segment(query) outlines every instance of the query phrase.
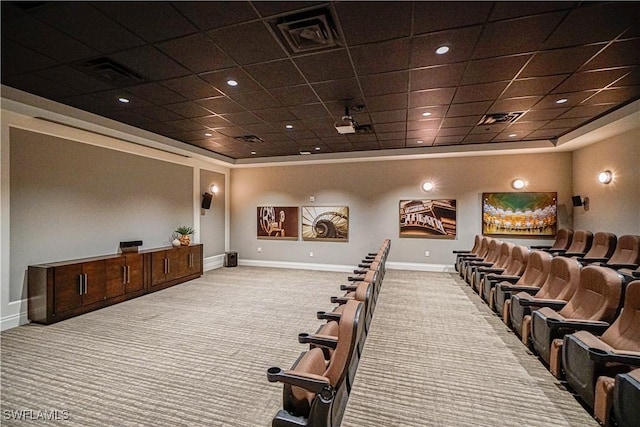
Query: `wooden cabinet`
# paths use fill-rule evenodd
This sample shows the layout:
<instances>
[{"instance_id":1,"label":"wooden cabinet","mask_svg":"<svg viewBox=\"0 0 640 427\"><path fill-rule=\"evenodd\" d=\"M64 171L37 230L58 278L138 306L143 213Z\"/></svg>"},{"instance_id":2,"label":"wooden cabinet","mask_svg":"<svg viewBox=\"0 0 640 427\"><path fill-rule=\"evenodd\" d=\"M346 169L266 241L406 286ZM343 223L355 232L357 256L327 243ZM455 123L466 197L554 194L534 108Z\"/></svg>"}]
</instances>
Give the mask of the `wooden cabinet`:
<instances>
[{"instance_id":1,"label":"wooden cabinet","mask_svg":"<svg viewBox=\"0 0 640 427\"><path fill-rule=\"evenodd\" d=\"M175 248L163 248L136 253L130 253L29 266L28 271L28 307L29 319L33 322L49 324L142 295L148 292L159 290L199 277L203 272L203 255L202 244Z\"/></svg>"}]
</instances>

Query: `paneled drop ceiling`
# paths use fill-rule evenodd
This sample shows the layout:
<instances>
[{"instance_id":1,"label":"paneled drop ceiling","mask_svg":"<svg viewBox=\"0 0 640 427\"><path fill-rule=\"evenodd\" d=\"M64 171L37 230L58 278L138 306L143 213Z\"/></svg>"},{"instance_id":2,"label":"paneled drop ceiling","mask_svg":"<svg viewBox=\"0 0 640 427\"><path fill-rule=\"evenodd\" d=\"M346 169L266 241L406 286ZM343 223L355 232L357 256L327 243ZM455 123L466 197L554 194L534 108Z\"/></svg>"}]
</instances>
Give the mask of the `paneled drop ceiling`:
<instances>
[{"instance_id":1,"label":"paneled drop ceiling","mask_svg":"<svg viewBox=\"0 0 640 427\"><path fill-rule=\"evenodd\" d=\"M452 147L469 144L497 144L516 141L554 140L640 97L640 2L399 2L395 1L295 2L239 1L213 2L2 2L2 84L235 159L245 159L321 153L365 152L435 146ZM353 134L339 134L336 129L346 110L357 125ZM450 49L445 54L435 53L443 45Z\"/></svg>"}]
</instances>

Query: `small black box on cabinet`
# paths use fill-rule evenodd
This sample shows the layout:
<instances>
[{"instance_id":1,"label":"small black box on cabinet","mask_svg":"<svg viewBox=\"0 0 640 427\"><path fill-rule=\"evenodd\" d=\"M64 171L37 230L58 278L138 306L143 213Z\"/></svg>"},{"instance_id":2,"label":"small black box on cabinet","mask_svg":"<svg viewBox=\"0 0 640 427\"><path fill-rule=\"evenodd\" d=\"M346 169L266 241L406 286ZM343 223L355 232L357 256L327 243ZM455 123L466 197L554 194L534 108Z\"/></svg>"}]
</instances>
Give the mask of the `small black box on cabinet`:
<instances>
[{"instance_id":1,"label":"small black box on cabinet","mask_svg":"<svg viewBox=\"0 0 640 427\"><path fill-rule=\"evenodd\" d=\"M130 241L120 242L120 248L121 252L125 253L126 252L138 252L138 247L142 245L144 243L140 240L135 240L137 241Z\"/></svg>"}]
</instances>

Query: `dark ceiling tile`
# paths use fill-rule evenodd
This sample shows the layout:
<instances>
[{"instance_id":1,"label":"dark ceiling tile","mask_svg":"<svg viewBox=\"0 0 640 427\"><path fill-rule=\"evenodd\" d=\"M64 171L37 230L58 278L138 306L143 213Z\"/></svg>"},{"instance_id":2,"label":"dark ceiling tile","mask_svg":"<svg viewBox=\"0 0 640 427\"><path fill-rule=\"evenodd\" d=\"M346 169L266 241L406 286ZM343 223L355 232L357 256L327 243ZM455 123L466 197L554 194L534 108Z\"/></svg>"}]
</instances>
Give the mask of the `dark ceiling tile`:
<instances>
[{"instance_id":1,"label":"dark ceiling tile","mask_svg":"<svg viewBox=\"0 0 640 427\"><path fill-rule=\"evenodd\" d=\"M126 27L143 39L151 43L178 37L196 32L197 28L187 19L176 10L167 2L93 2L92 4L110 17L115 21Z\"/></svg>"},{"instance_id":2,"label":"dark ceiling tile","mask_svg":"<svg viewBox=\"0 0 640 427\"><path fill-rule=\"evenodd\" d=\"M191 101L186 102L180 102L180 103L164 105L164 107L179 114L184 117L190 118L199 117L203 117L211 114L212 113L201 106Z\"/></svg>"},{"instance_id":3,"label":"dark ceiling tile","mask_svg":"<svg viewBox=\"0 0 640 427\"><path fill-rule=\"evenodd\" d=\"M215 97L197 101L197 103L201 105L211 111L218 114L232 113L246 111L243 107L226 97Z\"/></svg>"},{"instance_id":4,"label":"dark ceiling tile","mask_svg":"<svg viewBox=\"0 0 640 427\"><path fill-rule=\"evenodd\" d=\"M253 124L262 123L262 120L252 113L246 111L244 112L222 114L221 117L227 120L236 125L240 126Z\"/></svg>"},{"instance_id":5,"label":"dark ceiling tile","mask_svg":"<svg viewBox=\"0 0 640 427\"><path fill-rule=\"evenodd\" d=\"M269 91L282 105L287 106L299 104L317 102L318 98L310 86L305 84L303 85L292 86L274 89L270 89Z\"/></svg>"},{"instance_id":6,"label":"dark ceiling tile","mask_svg":"<svg viewBox=\"0 0 640 427\"><path fill-rule=\"evenodd\" d=\"M336 132L334 125L334 120L327 115L326 117L320 117L305 119L301 120L307 129L311 129L316 133L315 131L319 129L326 129L331 131Z\"/></svg>"},{"instance_id":7,"label":"dark ceiling tile","mask_svg":"<svg viewBox=\"0 0 640 427\"><path fill-rule=\"evenodd\" d=\"M402 122L406 121L407 117L407 109L401 109L399 110L391 110L376 112L371 112L370 116L373 123L383 123L398 122Z\"/></svg>"},{"instance_id":8,"label":"dark ceiling tile","mask_svg":"<svg viewBox=\"0 0 640 427\"><path fill-rule=\"evenodd\" d=\"M138 108L134 111L141 115L145 116L158 122L178 121L184 119L180 115L174 112L158 106L148 106L150 107ZM176 129L185 130L180 128Z\"/></svg>"},{"instance_id":9,"label":"dark ceiling tile","mask_svg":"<svg viewBox=\"0 0 640 427\"><path fill-rule=\"evenodd\" d=\"M509 98L526 96L545 95L547 94L557 86L569 75L567 74L561 74L559 75L540 77L519 79L512 81L507 89L502 95L503 98Z\"/></svg>"},{"instance_id":10,"label":"dark ceiling tile","mask_svg":"<svg viewBox=\"0 0 640 427\"><path fill-rule=\"evenodd\" d=\"M57 63L53 59L6 39L3 39L0 51L2 58L0 62L2 69L1 75L6 76L23 72L33 71L39 69L53 66Z\"/></svg>"},{"instance_id":11,"label":"dark ceiling tile","mask_svg":"<svg viewBox=\"0 0 640 427\"><path fill-rule=\"evenodd\" d=\"M348 45L352 46L410 36L412 2L395 2L359 1L357 2L339 2L334 4Z\"/></svg>"},{"instance_id":12,"label":"dark ceiling tile","mask_svg":"<svg viewBox=\"0 0 640 427\"><path fill-rule=\"evenodd\" d=\"M485 22L491 9L492 3L488 2L446 1L448 2L414 2L414 10L413 33L418 34L443 30L481 24Z\"/></svg>"},{"instance_id":13,"label":"dark ceiling tile","mask_svg":"<svg viewBox=\"0 0 640 427\"><path fill-rule=\"evenodd\" d=\"M403 142L406 138L406 133L405 131L397 132L378 132L377 130L377 137L379 141L396 140L403 140Z\"/></svg>"},{"instance_id":14,"label":"dark ceiling tile","mask_svg":"<svg viewBox=\"0 0 640 427\"><path fill-rule=\"evenodd\" d=\"M577 3L572 1L519 1L516 8L513 2L494 2L494 6L490 17L490 21L514 18L524 16L541 14L558 10L564 10L565 13Z\"/></svg>"},{"instance_id":15,"label":"dark ceiling tile","mask_svg":"<svg viewBox=\"0 0 640 427\"><path fill-rule=\"evenodd\" d=\"M438 105L443 105L451 103L455 93L456 88L443 88L441 89L435 89L413 92L409 93L409 107L413 108Z\"/></svg>"},{"instance_id":16,"label":"dark ceiling tile","mask_svg":"<svg viewBox=\"0 0 640 427\"><path fill-rule=\"evenodd\" d=\"M606 41L616 37L625 30L637 24L637 16L640 16L640 2L621 2L612 7L614 3L584 2L578 8L573 10L544 44L545 49L585 44Z\"/></svg>"},{"instance_id":17,"label":"dark ceiling tile","mask_svg":"<svg viewBox=\"0 0 640 427\"><path fill-rule=\"evenodd\" d=\"M183 96L173 91L172 91L161 85L156 83L147 83L126 88L130 92L155 104L169 104L181 102L186 100Z\"/></svg>"},{"instance_id":18,"label":"dark ceiling tile","mask_svg":"<svg viewBox=\"0 0 640 427\"><path fill-rule=\"evenodd\" d=\"M540 121L519 121L510 125L505 133L515 133L517 137L522 137L522 136L538 129L548 123L548 120L542 120Z\"/></svg>"},{"instance_id":19,"label":"dark ceiling tile","mask_svg":"<svg viewBox=\"0 0 640 427\"><path fill-rule=\"evenodd\" d=\"M319 96L321 100L326 101L345 100L358 99L362 98L362 93L360 92L360 88L355 78L337 80L313 84L313 88Z\"/></svg>"},{"instance_id":20,"label":"dark ceiling tile","mask_svg":"<svg viewBox=\"0 0 640 427\"><path fill-rule=\"evenodd\" d=\"M426 66L447 64L466 61L470 58L478 36L481 34L482 26L477 26L473 27L452 31L446 31L412 38L410 66L411 68ZM439 47L445 45L451 47L448 53L441 55L436 54L435 50Z\"/></svg>"},{"instance_id":21,"label":"dark ceiling tile","mask_svg":"<svg viewBox=\"0 0 640 427\"><path fill-rule=\"evenodd\" d=\"M294 64L288 59L274 61L246 66L245 70L264 87L268 89L302 84L306 82L302 76L298 71Z\"/></svg>"},{"instance_id":22,"label":"dark ceiling tile","mask_svg":"<svg viewBox=\"0 0 640 427\"><path fill-rule=\"evenodd\" d=\"M3 78L3 84L31 93L37 93L41 96L56 100L62 98L69 97L80 94L80 92L67 86L60 84L54 82L41 76L36 73L26 73L24 74L16 75Z\"/></svg>"},{"instance_id":23,"label":"dark ceiling tile","mask_svg":"<svg viewBox=\"0 0 640 427\"><path fill-rule=\"evenodd\" d=\"M254 11L249 2L239 1L176 1L171 4L202 30L207 30L226 26L252 20L259 17Z\"/></svg>"},{"instance_id":24,"label":"dark ceiling tile","mask_svg":"<svg viewBox=\"0 0 640 427\"><path fill-rule=\"evenodd\" d=\"M386 95L371 97L367 98L367 108L369 112L406 109L407 107L407 94L392 94L390 95Z\"/></svg>"},{"instance_id":25,"label":"dark ceiling tile","mask_svg":"<svg viewBox=\"0 0 640 427\"><path fill-rule=\"evenodd\" d=\"M262 109L280 107L280 103L270 94L266 91L262 90L260 91L229 94L229 97L247 109L252 110L258 110Z\"/></svg>"},{"instance_id":26,"label":"dark ceiling tile","mask_svg":"<svg viewBox=\"0 0 640 427\"><path fill-rule=\"evenodd\" d=\"M457 135L455 136L439 136L435 137L433 144L436 145L451 145L460 143L464 139L464 135Z\"/></svg>"},{"instance_id":27,"label":"dark ceiling tile","mask_svg":"<svg viewBox=\"0 0 640 427\"><path fill-rule=\"evenodd\" d=\"M383 149L403 148L407 145L406 144L404 139L394 139L390 140L379 140L380 147Z\"/></svg>"},{"instance_id":28,"label":"dark ceiling tile","mask_svg":"<svg viewBox=\"0 0 640 427\"><path fill-rule=\"evenodd\" d=\"M492 100L498 98L509 82L495 82L491 83L476 84L465 86L459 86L452 102L459 103Z\"/></svg>"},{"instance_id":29,"label":"dark ceiling tile","mask_svg":"<svg viewBox=\"0 0 640 427\"><path fill-rule=\"evenodd\" d=\"M551 92L554 93L563 93L594 89L602 89L630 72L631 68L615 68L617 69L600 70L576 73L571 76Z\"/></svg>"},{"instance_id":30,"label":"dark ceiling tile","mask_svg":"<svg viewBox=\"0 0 640 427\"><path fill-rule=\"evenodd\" d=\"M447 112L448 106L431 106L433 107L416 108L408 110L407 120L419 120L427 118L443 118Z\"/></svg>"},{"instance_id":31,"label":"dark ceiling tile","mask_svg":"<svg viewBox=\"0 0 640 427\"><path fill-rule=\"evenodd\" d=\"M568 118L564 119L558 118L551 121L544 125L541 129L555 129L574 128L579 126L587 120L584 118Z\"/></svg>"},{"instance_id":32,"label":"dark ceiling tile","mask_svg":"<svg viewBox=\"0 0 640 427\"><path fill-rule=\"evenodd\" d=\"M482 102L474 102L458 104L452 104L449 108L446 114L447 118L464 116L479 115L484 115L487 111L487 109L492 105L491 101L486 101Z\"/></svg>"},{"instance_id":33,"label":"dark ceiling tile","mask_svg":"<svg viewBox=\"0 0 640 427\"><path fill-rule=\"evenodd\" d=\"M393 71L404 70L409 66L410 42L408 38L359 46L350 49L350 53L356 70L359 76Z\"/></svg>"},{"instance_id":34,"label":"dark ceiling tile","mask_svg":"<svg viewBox=\"0 0 640 427\"><path fill-rule=\"evenodd\" d=\"M493 82L504 80L513 80L525 64L531 57L531 55L518 55L514 56L502 57L478 60L471 61L468 65L463 75L461 83L466 84Z\"/></svg>"},{"instance_id":35,"label":"dark ceiling tile","mask_svg":"<svg viewBox=\"0 0 640 427\"><path fill-rule=\"evenodd\" d=\"M276 122L294 121L297 118L286 108L270 108L268 109L258 110L254 113L267 122L271 123Z\"/></svg>"},{"instance_id":36,"label":"dark ceiling tile","mask_svg":"<svg viewBox=\"0 0 640 427\"><path fill-rule=\"evenodd\" d=\"M640 39L632 39L634 40L629 40L614 42L598 53L597 56L587 63L581 70L589 70L614 67L623 66L636 65L640 64Z\"/></svg>"},{"instance_id":37,"label":"dark ceiling tile","mask_svg":"<svg viewBox=\"0 0 640 427\"><path fill-rule=\"evenodd\" d=\"M329 115L323 104L318 103L316 104L309 104L289 107L289 110L300 120L315 118L328 117Z\"/></svg>"},{"instance_id":38,"label":"dark ceiling tile","mask_svg":"<svg viewBox=\"0 0 640 427\"><path fill-rule=\"evenodd\" d=\"M239 136L248 135L247 131L243 128L238 126L231 126L227 127L224 127L216 128L216 131L221 134L228 137L234 138Z\"/></svg>"},{"instance_id":39,"label":"dark ceiling tile","mask_svg":"<svg viewBox=\"0 0 640 427\"><path fill-rule=\"evenodd\" d=\"M536 51L564 16L564 12L560 12L552 14L548 14L505 21L495 22L486 25L475 49L474 54L474 58L483 58L514 54L519 53ZM526 34L526 38L522 36Z\"/></svg>"},{"instance_id":40,"label":"dark ceiling tile","mask_svg":"<svg viewBox=\"0 0 640 427\"><path fill-rule=\"evenodd\" d=\"M153 80L157 80L168 79L186 75L191 72L155 48L151 46L142 47L116 53L109 56L112 59L140 74L142 77Z\"/></svg>"},{"instance_id":41,"label":"dark ceiling tile","mask_svg":"<svg viewBox=\"0 0 640 427\"><path fill-rule=\"evenodd\" d=\"M529 109L535 105L543 97L539 96L528 96L530 97L509 98L505 99L501 99L494 102L489 111L494 112L507 112L524 111Z\"/></svg>"},{"instance_id":42,"label":"dark ceiling tile","mask_svg":"<svg viewBox=\"0 0 640 427\"><path fill-rule=\"evenodd\" d=\"M51 80L64 86L67 86L83 93L95 92L113 89L113 86L92 77L82 72L65 65L63 66L51 68L35 73L43 77Z\"/></svg>"},{"instance_id":43,"label":"dark ceiling tile","mask_svg":"<svg viewBox=\"0 0 640 427\"><path fill-rule=\"evenodd\" d=\"M559 115L559 119L576 118L590 118L598 116L616 107L617 104L598 104L596 105L580 105L572 108L568 111L560 116Z\"/></svg>"},{"instance_id":44,"label":"dark ceiling tile","mask_svg":"<svg viewBox=\"0 0 640 427\"><path fill-rule=\"evenodd\" d=\"M263 134L273 132L273 128L268 124L263 122L258 122L260 123L244 124L243 126L246 130L254 134Z\"/></svg>"},{"instance_id":45,"label":"dark ceiling tile","mask_svg":"<svg viewBox=\"0 0 640 427\"><path fill-rule=\"evenodd\" d=\"M184 131L198 131L198 130L202 131L208 128L194 120L186 119L181 119L177 120L170 121L167 123L173 126Z\"/></svg>"},{"instance_id":46,"label":"dark ceiling tile","mask_svg":"<svg viewBox=\"0 0 640 427\"><path fill-rule=\"evenodd\" d=\"M201 99L219 96L220 92L215 88L201 79L194 75L188 75L190 76L181 77L176 79L168 80L161 82L164 86L188 99L192 100Z\"/></svg>"},{"instance_id":47,"label":"dark ceiling tile","mask_svg":"<svg viewBox=\"0 0 640 427\"><path fill-rule=\"evenodd\" d=\"M457 64L438 66L414 70L411 71L411 91L444 87L453 87L458 85L462 76L465 67L465 63L459 63Z\"/></svg>"},{"instance_id":48,"label":"dark ceiling tile","mask_svg":"<svg viewBox=\"0 0 640 427\"><path fill-rule=\"evenodd\" d=\"M575 72L579 68L604 46L592 45L590 46L579 46L563 49L544 51L537 53L517 78L543 76Z\"/></svg>"},{"instance_id":49,"label":"dark ceiling tile","mask_svg":"<svg viewBox=\"0 0 640 427\"><path fill-rule=\"evenodd\" d=\"M400 71L391 73L379 74L361 77L359 78L362 89L365 96L371 96L398 93L406 93L408 88L409 75L409 71Z\"/></svg>"},{"instance_id":50,"label":"dark ceiling tile","mask_svg":"<svg viewBox=\"0 0 640 427\"><path fill-rule=\"evenodd\" d=\"M493 138L500 132L505 131L509 125L508 123L495 123L491 125L476 126L472 128L469 134L474 136L491 134Z\"/></svg>"},{"instance_id":51,"label":"dark ceiling tile","mask_svg":"<svg viewBox=\"0 0 640 427\"><path fill-rule=\"evenodd\" d=\"M89 2L51 2L45 7L37 8L32 15L78 40L84 41L87 45L100 52L107 53L143 45L144 41L113 20L107 17L96 9Z\"/></svg>"},{"instance_id":52,"label":"dark ceiling tile","mask_svg":"<svg viewBox=\"0 0 640 427\"><path fill-rule=\"evenodd\" d=\"M61 62L70 62L79 60L98 55L97 51L57 30L39 21L28 16L23 16L18 19L9 21L3 21L2 26L2 37L8 39L14 40L20 44L41 54L57 60Z\"/></svg>"},{"instance_id":53,"label":"dark ceiling tile","mask_svg":"<svg viewBox=\"0 0 640 427\"><path fill-rule=\"evenodd\" d=\"M636 68L636 69L626 76L616 82L612 87L615 88L629 86L635 86L640 85L640 68Z\"/></svg>"},{"instance_id":54,"label":"dark ceiling tile","mask_svg":"<svg viewBox=\"0 0 640 427\"><path fill-rule=\"evenodd\" d=\"M461 127L466 127L475 126L479 122L483 115L476 115L478 116L456 117L450 118L446 118L442 120L442 128Z\"/></svg>"},{"instance_id":55,"label":"dark ceiling tile","mask_svg":"<svg viewBox=\"0 0 640 427\"><path fill-rule=\"evenodd\" d=\"M583 103L587 104L594 104L613 103L622 104L629 100L640 98L640 86L632 86L628 87L624 87L607 89L598 92Z\"/></svg>"},{"instance_id":56,"label":"dark ceiling tile","mask_svg":"<svg viewBox=\"0 0 640 427\"><path fill-rule=\"evenodd\" d=\"M407 131L435 130L439 129L441 123L441 119L429 119L425 120L409 121L406 124Z\"/></svg>"},{"instance_id":57,"label":"dark ceiling tile","mask_svg":"<svg viewBox=\"0 0 640 427\"><path fill-rule=\"evenodd\" d=\"M386 123L376 124L375 127L377 133L400 132L405 132L407 129L407 124L404 122L395 122L391 123Z\"/></svg>"},{"instance_id":58,"label":"dark ceiling tile","mask_svg":"<svg viewBox=\"0 0 640 427\"><path fill-rule=\"evenodd\" d=\"M468 134L473 128L474 127L468 126L465 126L461 127L454 127L444 128L440 129L437 133L438 137L443 136L464 136Z\"/></svg>"},{"instance_id":59,"label":"dark ceiling tile","mask_svg":"<svg viewBox=\"0 0 640 427\"><path fill-rule=\"evenodd\" d=\"M152 103L136 96L129 92L123 89L114 89L111 90L92 94L92 96L100 102L105 108L113 110L127 110L138 109L139 112L141 107L152 107ZM129 99L130 103L122 103L117 100L121 97Z\"/></svg>"},{"instance_id":60,"label":"dark ceiling tile","mask_svg":"<svg viewBox=\"0 0 640 427\"><path fill-rule=\"evenodd\" d=\"M250 92L257 91L263 88L248 74L241 67L235 67L201 74L198 76L215 87L221 92L230 95L235 93ZM231 86L226 82L230 80L234 80L238 83L237 86Z\"/></svg>"},{"instance_id":61,"label":"dark ceiling tile","mask_svg":"<svg viewBox=\"0 0 640 427\"><path fill-rule=\"evenodd\" d=\"M433 129L425 129L421 130L417 130L409 131L407 133L407 139L420 139L424 141L422 142L430 142L429 138L434 138L437 134L437 130Z\"/></svg>"},{"instance_id":62,"label":"dark ceiling tile","mask_svg":"<svg viewBox=\"0 0 640 427\"><path fill-rule=\"evenodd\" d=\"M171 125L167 123L159 122L150 122L152 123L147 123L139 126L143 129L155 133L159 135L163 135L179 131L180 130Z\"/></svg>"},{"instance_id":63,"label":"dark ceiling tile","mask_svg":"<svg viewBox=\"0 0 640 427\"><path fill-rule=\"evenodd\" d=\"M239 64L243 65L283 58L286 56L281 47L262 22L253 22L207 32L214 42Z\"/></svg>"},{"instance_id":64,"label":"dark ceiling tile","mask_svg":"<svg viewBox=\"0 0 640 427\"><path fill-rule=\"evenodd\" d=\"M592 94L588 92L578 92L574 93L566 93L551 95L546 96L539 102L535 105L535 109L563 108L575 106L579 104ZM567 99L567 101L563 103L555 102L561 99Z\"/></svg>"},{"instance_id":65,"label":"dark ceiling tile","mask_svg":"<svg viewBox=\"0 0 640 427\"><path fill-rule=\"evenodd\" d=\"M232 59L215 45L210 39L203 34L200 33L156 44L157 47L171 57L176 61L195 73L217 70L227 68L235 65Z\"/></svg>"},{"instance_id":66,"label":"dark ceiling tile","mask_svg":"<svg viewBox=\"0 0 640 427\"><path fill-rule=\"evenodd\" d=\"M519 141L526 140L527 136L531 133L526 131L515 133L509 129L503 132L496 136L493 140L495 142L504 142Z\"/></svg>"},{"instance_id":67,"label":"dark ceiling tile","mask_svg":"<svg viewBox=\"0 0 640 427\"><path fill-rule=\"evenodd\" d=\"M318 82L348 78L354 76L353 68L345 50L338 50L296 58L294 60L306 78L310 82Z\"/></svg>"},{"instance_id":68,"label":"dark ceiling tile","mask_svg":"<svg viewBox=\"0 0 640 427\"><path fill-rule=\"evenodd\" d=\"M255 2L253 6L257 9L261 16L265 17L295 11L299 9L307 9L316 5L324 4L323 2L303 1L265 1L263 2Z\"/></svg>"},{"instance_id":69,"label":"dark ceiling tile","mask_svg":"<svg viewBox=\"0 0 640 427\"><path fill-rule=\"evenodd\" d=\"M570 109L567 106L562 108L558 108L539 110L532 110L525 112L523 116L518 121L546 121L551 120L557 117Z\"/></svg>"},{"instance_id":70,"label":"dark ceiling tile","mask_svg":"<svg viewBox=\"0 0 640 427\"><path fill-rule=\"evenodd\" d=\"M484 143L492 141L499 134L496 132L490 132L492 133L478 134L470 134L466 136L463 140L464 143Z\"/></svg>"}]
</instances>

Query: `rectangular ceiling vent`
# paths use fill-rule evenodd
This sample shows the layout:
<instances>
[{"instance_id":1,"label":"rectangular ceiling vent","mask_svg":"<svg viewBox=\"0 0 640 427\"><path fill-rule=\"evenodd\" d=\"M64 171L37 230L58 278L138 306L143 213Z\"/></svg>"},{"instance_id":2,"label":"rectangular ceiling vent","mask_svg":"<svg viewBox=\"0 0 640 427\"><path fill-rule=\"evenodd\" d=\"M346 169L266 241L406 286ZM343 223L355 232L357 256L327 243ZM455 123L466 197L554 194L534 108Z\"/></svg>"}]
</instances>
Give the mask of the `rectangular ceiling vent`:
<instances>
[{"instance_id":1,"label":"rectangular ceiling vent","mask_svg":"<svg viewBox=\"0 0 640 427\"><path fill-rule=\"evenodd\" d=\"M242 135L234 138L238 140L249 143L260 143L265 141L259 137L255 135Z\"/></svg>"},{"instance_id":2,"label":"rectangular ceiling vent","mask_svg":"<svg viewBox=\"0 0 640 427\"><path fill-rule=\"evenodd\" d=\"M277 35L291 54L314 52L328 50L342 45L334 20L329 9L325 7L319 9L315 9L282 17L269 23Z\"/></svg>"},{"instance_id":3,"label":"rectangular ceiling vent","mask_svg":"<svg viewBox=\"0 0 640 427\"><path fill-rule=\"evenodd\" d=\"M355 128L355 133L358 134L369 134L373 133L373 129L372 125L368 124L364 124L366 125L356 125Z\"/></svg>"},{"instance_id":4,"label":"rectangular ceiling vent","mask_svg":"<svg viewBox=\"0 0 640 427\"><path fill-rule=\"evenodd\" d=\"M100 57L91 60L79 62L74 65L75 68L89 75L114 86L121 87L128 86L141 83L147 80L135 72L107 57Z\"/></svg>"},{"instance_id":5,"label":"rectangular ceiling vent","mask_svg":"<svg viewBox=\"0 0 640 427\"><path fill-rule=\"evenodd\" d=\"M511 123L517 120L524 112L520 111L519 112L499 113L492 113L484 115L482 119L477 123L477 126L483 126L497 124L502 124Z\"/></svg>"}]
</instances>

